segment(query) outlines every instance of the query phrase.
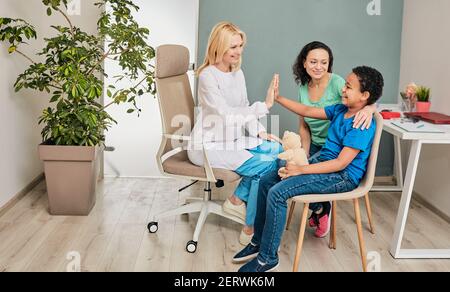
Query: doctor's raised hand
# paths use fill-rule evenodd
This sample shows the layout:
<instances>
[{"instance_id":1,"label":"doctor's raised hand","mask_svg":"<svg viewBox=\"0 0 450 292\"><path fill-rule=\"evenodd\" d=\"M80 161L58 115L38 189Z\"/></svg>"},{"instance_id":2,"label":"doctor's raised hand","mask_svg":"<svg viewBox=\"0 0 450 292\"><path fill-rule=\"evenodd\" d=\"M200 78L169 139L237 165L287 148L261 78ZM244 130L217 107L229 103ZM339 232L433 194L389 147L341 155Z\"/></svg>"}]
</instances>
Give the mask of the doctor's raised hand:
<instances>
[{"instance_id":1,"label":"doctor's raised hand","mask_svg":"<svg viewBox=\"0 0 450 292\"><path fill-rule=\"evenodd\" d=\"M267 90L266 101L267 109L271 109L273 105L275 102L275 88L277 80L277 75L276 73L273 77L269 87Z\"/></svg>"},{"instance_id":2,"label":"doctor's raised hand","mask_svg":"<svg viewBox=\"0 0 450 292\"><path fill-rule=\"evenodd\" d=\"M265 103L266 103L268 109L269 109L274 105L275 99L275 89L277 85L278 74L275 74L272 79L269 87L267 91L266 99Z\"/></svg>"},{"instance_id":3,"label":"doctor's raised hand","mask_svg":"<svg viewBox=\"0 0 450 292\"><path fill-rule=\"evenodd\" d=\"M269 109L274 106L275 98L275 89L278 83L278 74L275 74L273 77L269 87L267 91L266 99L265 103L266 103L268 109ZM280 138L275 135L267 133L268 132L261 132L258 134L259 138L269 141L273 141L282 144L282 142Z\"/></svg>"},{"instance_id":4,"label":"doctor's raised hand","mask_svg":"<svg viewBox=\"0 0 450 292\"><path fill-rule=\"evenodd\" d=\"M279 74L275 74L274 76L273 85L274 97L274 101L277 101L279 98Z\"/></svg>"}]
</instances>

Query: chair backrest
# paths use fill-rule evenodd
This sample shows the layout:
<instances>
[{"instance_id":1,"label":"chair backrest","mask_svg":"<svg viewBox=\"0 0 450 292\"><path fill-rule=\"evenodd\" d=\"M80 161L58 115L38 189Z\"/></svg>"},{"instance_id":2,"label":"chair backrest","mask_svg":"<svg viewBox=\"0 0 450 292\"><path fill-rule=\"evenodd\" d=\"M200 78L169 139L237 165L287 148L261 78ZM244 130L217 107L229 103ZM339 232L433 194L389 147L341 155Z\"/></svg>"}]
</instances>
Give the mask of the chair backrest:
<instances>
[{"instance_id":1,"label":"chair backrest","mask_svg":"<svg viewBox=\"0 0 450 292\"><path fill-rule=\"evenodd\" d=\"M162 45L157 48L156 53L156 77L157 95L161 113L163 132L166 134L174 134L179 129L179 125L173 125L175 116L184 117L190 122L190 127L189 131L192 130L194 118L194 102L187 72L189 69L189 52L186 47L178 45Z\"/></svg>"},{"instance_id":2,"label":"chair backrest","mask_svg":"<svg viewBox=\"0 0 450 292\"><path fill-rule=\"evenodd\" d=\"M163 132L165 134L190 135L194 122L194 101L187 73L189 69L189 51L186 47L178 45L161 45L156 50L156 80L157 96L160 109ZM170 141L162 154L166 153L172 149Z\"/></svg>"},{"instance_id":3,"label":"chair backrest","mask_svg":"<svg viewBox=\"0 0 450 292\"><path fill-rule=\"evenodd\" d=\"M377 112L373 115L376 122L376 130L368 163L366 173L363 179L360 184L360 187L362 187L368 191L372 188L374 181L376 169L378 155L380 142L383 129L383 118L380 113Z\"/></svg>"}]
</instances>

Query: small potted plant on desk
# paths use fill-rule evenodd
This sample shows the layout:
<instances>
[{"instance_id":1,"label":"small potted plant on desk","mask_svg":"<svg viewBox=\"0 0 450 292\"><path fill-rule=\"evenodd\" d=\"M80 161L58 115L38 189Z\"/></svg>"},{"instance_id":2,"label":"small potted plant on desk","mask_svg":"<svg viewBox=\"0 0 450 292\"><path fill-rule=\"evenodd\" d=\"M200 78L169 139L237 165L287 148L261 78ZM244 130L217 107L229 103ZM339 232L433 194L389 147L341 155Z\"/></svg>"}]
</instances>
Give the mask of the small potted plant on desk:
<instances>
[{"instance_id":1,"label":"small potted plant on desk","mask_svg":"<svg viewBox=\"0 0 450 292\"><path fill-rule=\"evenodd\" d=\"M419 112L429 112L430 110L431 104L430 99L431 89L427 87L423 86L419 86L416 91L417 100L416 107L416 111Z\"/></svg>"},{"instance_id":2,"label":"small potted plant on desk","mask_svg":"<svg viewBox=\"0 0 450 292\"><path fill-rule=\"evenodd\" d=\"M140 9L129 0L98 0L95 5L103 11L97 23L98 27L97 35L89 35L73 25L66 12L69 0L41 0L47 8L47 14L58 13L67 21L67 26L52 26L58 36L44 39L46 46L37 55L45 61L37 62L20 50L26 39L38 38L35 28L23 20L0 17L0 41L8 43L8 52L19 54L31 63L30 67L19 76L14 85L16 92L25 88L48 92L51 106L43 110L39 123L44 125L42 132L43 142L39 147L39 154L44 163L50 215L87 215L95 204L98 167L98 155L104 145L105 138L104 133L115 121L105 109L114 104L129 103L131 107L128 112L141 112L136 103L136 98L147 93L155 94L154 67L150 62L155 58L155 50L147 44L149 30L139 26L133 17L132 11ZM119 81L125 78L134 84L121 88L116 88L112 85L105 89L103 78L108 76L104 73L103 62L106 58L116 60L122 68L122 73L114 77ZM113 101L105 106L101 102L104 93Z\"/></svg>"}]
</instances>

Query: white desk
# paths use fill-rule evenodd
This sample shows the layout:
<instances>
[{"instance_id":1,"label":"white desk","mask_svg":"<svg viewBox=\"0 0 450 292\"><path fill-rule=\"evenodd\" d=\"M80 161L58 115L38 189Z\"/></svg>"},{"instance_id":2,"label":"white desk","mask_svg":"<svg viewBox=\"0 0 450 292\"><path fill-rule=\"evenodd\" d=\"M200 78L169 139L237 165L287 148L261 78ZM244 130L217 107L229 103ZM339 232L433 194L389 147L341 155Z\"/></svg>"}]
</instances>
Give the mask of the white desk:
<instances>
[{"instance_id":1,"label":"white desk","mask_svg":"<svg viewBox=\"0 0 450 292\"><path fill-rule=\"evenodd\" d=\"M403 237L412 195L414 183L421 151L422 145L429 144L450 144L450 125L432 125L443 130L446 133L413 133L402 129L392 124L389 120L385 120L383 130L393 135L395 143L395 173L397 177L397 186L391 188L383 187L374 187L373 191L381 190L394 191L401 191L402 193L396 221L394 229L394 235L391 244L390 254L395 258L411 259L414 258L450 258L450 249L441 250L435 249L401 249L401 245ZM407 166L406 175L403 183L401 160L401 151L400 140L410 140L412 145Z\"/></svg>"}]
</instances>

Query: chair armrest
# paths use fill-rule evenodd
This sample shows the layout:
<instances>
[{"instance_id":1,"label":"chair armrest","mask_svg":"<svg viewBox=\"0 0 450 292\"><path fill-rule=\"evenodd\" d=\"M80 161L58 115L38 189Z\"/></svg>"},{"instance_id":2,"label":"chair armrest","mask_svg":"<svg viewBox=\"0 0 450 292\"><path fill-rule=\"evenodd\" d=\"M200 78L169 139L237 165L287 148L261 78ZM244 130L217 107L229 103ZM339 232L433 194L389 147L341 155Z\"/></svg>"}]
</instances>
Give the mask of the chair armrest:
<instances>
[{"instance_id":1,"label":"chair armrest","mask_svg":"<svg viewBox=\"0 0 450 292\"><path fill-rule=\"evenodd\" d=\"M163 163L168 159L173 156L183 151L187 150L187 148L183 147L178 147L168 152L163 155L160 155L164 149L168 139L169 140L190 141L191 141L191 137L189 136L174 135L168 134L163 134L163 145L161 145L160 150L158 156L159 156L161 160L161 164ZM207 180L211 182L217 182L217 180L214 175L212 168L209 162L209 159L205 150L205 148L203 144L202 146L202 150L204 161L204 167L206 175ZM162 165L161 165L161 169L162 169Z\"/></svg>"},{"instance_id":2,"label":"chair armrest","mask_svg":"<svg viewBox=\"0 0 450 292\"><path fill-rule=\"evenodd\" d=\"M204 163L204 167L207 177L208 181L217 182L217 180L214 175L213 171L208 158L207 153L204 148L204 144L202 148L203 153Z\"/></svg>"},{"instance_id":3,"label":"chair armrest","mask_svg":"<svg viewBox=\"0 0 450 292\"><path fill-rule=\"evenodd\" d=\"M187 141L191 141L191 137L190 136L174 135L168 134L164 134L163 136L168 139L174 140Z\"/></svg>"}]
</instances>

